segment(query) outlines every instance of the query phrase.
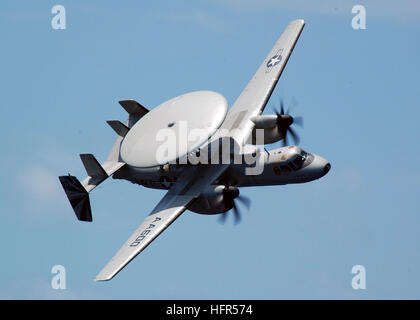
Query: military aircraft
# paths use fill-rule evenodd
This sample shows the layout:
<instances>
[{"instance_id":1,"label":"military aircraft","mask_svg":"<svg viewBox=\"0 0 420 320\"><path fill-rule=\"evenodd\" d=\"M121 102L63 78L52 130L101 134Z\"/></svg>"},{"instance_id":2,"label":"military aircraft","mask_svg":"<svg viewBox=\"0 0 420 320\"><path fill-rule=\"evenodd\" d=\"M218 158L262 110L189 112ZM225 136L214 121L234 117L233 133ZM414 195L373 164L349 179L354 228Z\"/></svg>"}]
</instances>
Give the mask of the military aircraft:
<instances>
[{"instance_id":1,"label":"military aircraft","mask_svg":"<svg viewBox=\"0 0 420 320\"><path fill-rule=\"evenodd\" d=\"M78 219L82 221L92 221L89 193L107 178L121 179L150 188L169 190L140 226L96 277L96 281L110 280L146 247L187 209L200 214L221 214L222 220L226 219L226 214L232 210L236 222L241 218L235 200L241 201L244 205L249 206L249 199L241 195L238 188L250 186L283 185L293 183L302 183L318 179L327 174L331 166L327 160L293 145L287 145L288 134L298 143L298 136L290 125L303 123L301 118L294 118L286 112L282 103L280 109L271 115L261 115L305 25L304 20L295 20L289 24L253 77L228 112L228 103L221 94L210 91L191 92L174 98L150 110L133 100L119 101L128 114L125 124L115 120L107 122L118 136L106 160L101 165L91 153L79 155L89 176L81 182L74 176L70 175L58 177ZM261 147L282 140L285 147L269 150ZM195 130L201 130L194 138L187 134ZM224 153L224 145L229 151Z\"/></svg>"}]
</instances>

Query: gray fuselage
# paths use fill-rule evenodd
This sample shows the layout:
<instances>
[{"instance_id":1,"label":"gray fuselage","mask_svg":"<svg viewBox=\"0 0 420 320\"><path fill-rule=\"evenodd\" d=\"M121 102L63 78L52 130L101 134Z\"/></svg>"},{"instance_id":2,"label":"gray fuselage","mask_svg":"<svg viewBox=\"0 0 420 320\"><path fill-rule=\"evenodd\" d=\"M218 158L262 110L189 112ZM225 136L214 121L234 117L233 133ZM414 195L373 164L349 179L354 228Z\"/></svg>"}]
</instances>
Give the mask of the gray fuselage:
<instances>
[{"instance_id":1,"label":"gray fuselage","mask_svg":"<svg viewBox=\"0 0 420 320\"><path fill-rule=\"evenodd\" d=\"M282 185L296 183L303 183L318 179L327 174L331 166L328 161L317 155L305 152L300 147L292 146L288 146L272 150L265 150L262 156L264 160L263 164L263 168L259 174L246 174L246 169L251 167L245 163L232 164L225 172L214 184L222 184L229 180L229 184L239 187L275 185ZM161 189L169 189L177 179L181 171L185 170L187 166L192 166L192 164L186 164L184 165L172 165L164 169L156 167L154 168L139 168L128 166L113 176L114 179L124 179L148 188ZM218 165L216 164L205 164L208 165Z\"/></svg>"}]
</instances>

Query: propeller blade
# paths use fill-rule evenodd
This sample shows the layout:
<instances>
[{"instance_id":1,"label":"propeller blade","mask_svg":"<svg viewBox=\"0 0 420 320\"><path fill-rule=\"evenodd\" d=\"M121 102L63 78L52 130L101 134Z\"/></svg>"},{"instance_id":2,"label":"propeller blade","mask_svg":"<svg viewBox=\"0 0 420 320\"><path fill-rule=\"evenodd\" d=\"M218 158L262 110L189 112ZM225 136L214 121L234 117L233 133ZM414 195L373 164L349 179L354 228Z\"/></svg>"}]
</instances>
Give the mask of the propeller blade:
<instances>
[{"instance_id":1,"label":"propeller blade","mask_svg":"<svg viewBox=\"0 0 420 320\"><path fill-rule=\"evenodd\" d=\"M247 197L239 194L239 190L235 187L230 186L226 184L223 193L223 200L225 208L229 208L233 211L235 224L238 224L241 220L241 214L236 202L236 199L244 205L248 209L250 208L251 200ZM219 217L219 222L224 223L227 218L227 214L230 210L221 214L220 219Z\"/></svg>"},{"instance_id":2,"label":"propeller blade","mask_svg":"<svg viewBox=\"0 0 420 320\"><path fill-rule=\"evenodd\" d=\"M235 201L233 204L232 210L233 209L234 216L235 220L235 225L239 223L241 221L241 217L238 207L237 208Z\"/></svg>"},{"instance_id":3,"label":"propeller blade","mask_svg":"<svg viewBox=\"0 0 420 320\"><path fill-rule=\"evenodd\" d=\"M291 135L293 139L294 140L296 145L298 145L300 141L299 137L294 130L290 127L289 126L288 131Z\"/></svg>"},{"instance_id":4,"label":"propeller blade","mask_svg":"<svg viewBox=\"0 0 420 320\"><path fill-rule=\"evenodd\" d=\"M223 197L223 202L225 207L229 207L230 201L230 200L227 195L224 194ZM226 222L227 215L227 211L225 212L220 215L219 222L222 223L222 224Z\"/></svg>"},{"instance_id":5,"label":"propeller blade","mask_svg":"<svg viewBox=\"0 0 420 320\"><path fill-rule=\"evenodd\" d=\"M290 126L295 123L295 124L303 128L303 117L299 116L293 118L290 114L292 107L297 105L296 98L292 103L293 105L287 109L285 113L285 107L283 99L280 97L279 101L280 103L280 110L273 108L274 111L277 117L277 122L278 130L282 133L283 139L283 146L288 146L288 135L289 133L297 146L300 141L298 134Z\"/></svg>"},{"instance_id":6,"label":"propeller blade","mask_svg":"<svg viewBox=\"0 0 420 320\"><path fill-rule=\"evenodd\" d=\"M294 123L295 123L300 126L303 127L303 117L299 116L295 117L294 118Z\"/></svg>"},{"instance_id":7,"label":"propeller blade","mask_svg":"<svg viewBox=\"0 0 420 320\"><path fill-rule=\"evenodd\" d=\"M250 208L251 202L250 198L249 198L245 196L239 195L237 198L237 200L243 204L249 211Z\"/></svg>"},{"instance_id":8,"label":"propeller blade","mask_svg":"<svg viewBox=\"0 0 420 320\"><path fill-rule=\"evenodd\" d=\"M282 141L283 142L283 146L287 146L287 132L288 131L284 132L284 137Z\"/></svg>"},{"instance_id":9,"label":"propeller blade","mask_svg":"<svg viewBox=\"0 0 420 320\"><path fill-rule=\"evenodd\" d=\"M220 223L223 224L226 222L227 214L227 212L225 212L221 214L219 220Z\"/></svg>"},{"instance_id":10,"label":"propeller blade","mask_svg":"<svg viewBox=\"0 0 420 320\"><path fill-rule=\"evenodd\" d=\"M280 108L281 112L280 110L280 115L284 115L285 114L284 111L284 104L283 99L280 98L280 104L281 110Z\"/></svg>"}]
</instances>

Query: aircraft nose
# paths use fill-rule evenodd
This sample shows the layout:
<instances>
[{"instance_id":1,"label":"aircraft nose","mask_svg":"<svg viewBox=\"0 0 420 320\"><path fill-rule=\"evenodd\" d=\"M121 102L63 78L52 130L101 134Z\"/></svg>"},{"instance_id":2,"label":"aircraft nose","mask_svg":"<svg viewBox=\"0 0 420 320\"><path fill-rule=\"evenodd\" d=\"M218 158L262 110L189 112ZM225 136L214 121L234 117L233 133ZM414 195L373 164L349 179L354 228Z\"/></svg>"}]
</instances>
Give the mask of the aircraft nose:
<instances>
[{"instance_id":1,"label":"aircraft nose","mask_svg":"<svg viewBox=\"0 0 420 320\"><path fill-rule=\"evenodd\" d=\"M323 171L325 176L329 171L331 168L331 164L329 162L324 166Z\"/></svg>"},{"instance_id":2,"label":"aircraft nose","mask_svg":"<svg viewBox=\"0 0 420 320\"><path fill-rule=\"evenodd\" d=\"M315 179L318 179L324 176L331 170L331 163L322 157L317 155L315 155L315 159L312 164L312 171L311 169L312 174Z\"/></svg>"}]
</instances>

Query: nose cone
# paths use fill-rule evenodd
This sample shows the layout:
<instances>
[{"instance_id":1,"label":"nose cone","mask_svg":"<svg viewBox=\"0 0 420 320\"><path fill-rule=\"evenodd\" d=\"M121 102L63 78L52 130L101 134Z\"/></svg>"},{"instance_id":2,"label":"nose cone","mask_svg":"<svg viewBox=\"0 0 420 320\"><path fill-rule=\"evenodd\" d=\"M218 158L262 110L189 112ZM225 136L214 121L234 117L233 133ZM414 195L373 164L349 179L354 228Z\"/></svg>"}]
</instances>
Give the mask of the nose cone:
<instances>
[{"instance_id":1,"label":"nose cone","mask_svg":"<svg viewBox=\"0 0 420 320\"><path fill-rule=\"evenodd\" d=\"M324 176L329 172L331 168L331 164L325 159L319 156L317 156L317 164L318 178L320 178Z\"/></svg>"},{"instance_id":2,"label":"nose cone","mask_svg":"<svg viewBox=\"0 0 420 320\"><path fill-rule=\"evenodd\" d=\"M331 168L331 164L325 159L317 155L314 155L314 159L313 161L308 167L304 168L306 175L307 176L309 180L315 180L320 178L324 176L329 172Z\"/></svg>"},{"instance_id":3,"label":"nose cone","mask_svg":"<svg viewBox=\"0 0 420 320\"><path fill-rule=\"evenodd\" d=\"M331 164L325 159L319 156L316 156L316 161L314 161L316 166L317 166L317 170L319 174L319 178L324 176L329 172L331 168Z\"/></svg>"},{"instance_id":4,"label":"nose cone","mask_svg":"<svg viewBox=\"0 0 420 320\"><path fill-rule=\"evenodd\" d=\"M331 165L332 164L328 163L324 166L323 171L325 176L329 171L331 167Z\"/></svg>"}]
</instances>

